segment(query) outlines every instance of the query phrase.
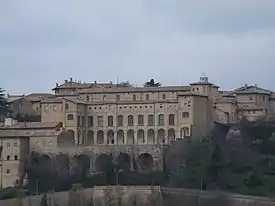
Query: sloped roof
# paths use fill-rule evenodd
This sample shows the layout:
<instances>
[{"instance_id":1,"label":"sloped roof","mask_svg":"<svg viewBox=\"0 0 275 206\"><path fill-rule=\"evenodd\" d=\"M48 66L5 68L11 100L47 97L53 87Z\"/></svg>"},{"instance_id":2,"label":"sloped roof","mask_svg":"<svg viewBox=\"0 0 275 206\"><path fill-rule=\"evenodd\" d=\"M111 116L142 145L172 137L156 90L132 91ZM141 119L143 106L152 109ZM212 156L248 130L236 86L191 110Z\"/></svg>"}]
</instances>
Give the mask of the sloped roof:
<instances>
[{"instance_id":1,"label":"sloped roof","mask_svg":"<svg viewBox=\"0 0 275 206\"><path fill-rule=\"evenodd\" d=\"M62 131L48 130L44 131L34 130L17 130L11 129L13 130L0 130L0 137L36 137L55 136L59 135L61 132Z\"/></svg>"},{"instance_id":2,"label":"sloped roof","mask_svg":"<svg viewBox=\"0 0 275 206\"><path fill-rule=\"evenodd\" d=\"M252 104L238 104L238 110L261 110L265 108L263 106L259 106Z\"/></svg>"},{"instance_id":3,"label":"sloped roof","mask_svg":"<svg viewBox=\"0 0 275 206\"><path fill-rule=\"evenodd\" d=\"M162 86L158 87L121 87L105 88L101 88L85 89L82 91L77 92L80 94L97 93L117 93L136 92L169 92L186 91L190 91L190 86Z\"/></svg>"},{"instance_id":4,"label":"sloped roof","mask_svg":"<svg viewBox=\"0 0 275 206\"><path fill-rule=\"evenodd\" d=\"M53 97L54 95L50 93L32 93L30 94L25 96L25 98L29 101L40 101L46 98Z\"/></svg>"},{"instance_id":5,"label":"sloped roof","mask_svg":"<svg viewBox=\"0 0 275 206\"><path fill-rule=\"evenodd\" d=\"M266 94L270 94L271 96L272 92L272 91L262 88L259 87L255 85L256 86L244 86L236 89L233 91L237 94L253 94L251 93L255 94L253 93Z\"/></svg>"},{"instance_id":6,"label":"sloped roof","mask_svg":"<svg viewBox=\"0 0 275 206\"><path fill-rule=\"evenodd\" d=\"M11 125L0 124L0 131L2 130L6 130L15 129L13 130L22 129L49 129L59 127L61 123L59 122L17 122Z\"/></svg>"},{"instance_id":7,"label":"sloped roof","mask_svg":"<svg viewBox=\"0 0 275 206\"><path fill-rule=\"evenodd\" d=\"M10 103L14 101L25 97L24 95L8 95L7 100L8 103Z\"/></svg>"},{"instance_id":8,"label":"sloped roof","mask_svg":"<svg viewBox=\"0 0 275 206\"><path fill-rule=\"evenodd\" d=\"M102 87L106 88L115 87L126 87L124 86L120 86L115 84L109 83L85 83L79 82L69 81L64 83L60 85L59 85L52 89L52 90L61 89L81 89L97 87Z\"/></svg>"}]
</instances>

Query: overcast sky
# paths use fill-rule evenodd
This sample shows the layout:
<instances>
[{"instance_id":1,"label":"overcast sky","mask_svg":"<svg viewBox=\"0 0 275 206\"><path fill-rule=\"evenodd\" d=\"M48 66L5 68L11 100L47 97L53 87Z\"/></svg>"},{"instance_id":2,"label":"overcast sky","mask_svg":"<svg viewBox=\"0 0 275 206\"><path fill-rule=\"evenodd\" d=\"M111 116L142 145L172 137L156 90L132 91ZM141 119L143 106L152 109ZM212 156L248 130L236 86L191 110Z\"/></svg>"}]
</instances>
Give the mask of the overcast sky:
<instances>
[{"instance_id":1,"label":"overcast sky","mask_svg":"<svg viewBox=\"0 0 275 206\"><path fill-rule=\"evenodd\" d=\"M209 76L209 80L224 89L236 88L246 83L251 84L257 84L262 87L275 90L275 0L155 0L25 0L0 0L0 86L10 93L15 94L37 92L50 92L57 82L61 83L72 76L75 79L90 82L96 81L103 82L127 81L140 85L148 79L153 78L165 85L173 85L186 84L198 80L200 75L204 72Z\"/></svg>"}]
</instances>

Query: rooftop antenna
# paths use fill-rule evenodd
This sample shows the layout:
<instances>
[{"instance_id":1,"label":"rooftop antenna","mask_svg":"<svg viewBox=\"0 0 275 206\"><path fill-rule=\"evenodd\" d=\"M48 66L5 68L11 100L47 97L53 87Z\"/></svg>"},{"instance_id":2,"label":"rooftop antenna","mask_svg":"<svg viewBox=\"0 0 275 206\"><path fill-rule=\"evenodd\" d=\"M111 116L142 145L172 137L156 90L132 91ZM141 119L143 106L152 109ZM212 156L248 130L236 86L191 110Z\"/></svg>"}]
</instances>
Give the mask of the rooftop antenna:
<instances>
[{"instance_id":1,"label":"rooftop antenna","mask_svg":"<svg viewBox=\"0 0 275 206\"><path fill-rule=\"evenodd\" d=\"M117 76L117 80L116 78L117 81L117 84L119 84L119 78Z\"/></svg>"}]
</instances>

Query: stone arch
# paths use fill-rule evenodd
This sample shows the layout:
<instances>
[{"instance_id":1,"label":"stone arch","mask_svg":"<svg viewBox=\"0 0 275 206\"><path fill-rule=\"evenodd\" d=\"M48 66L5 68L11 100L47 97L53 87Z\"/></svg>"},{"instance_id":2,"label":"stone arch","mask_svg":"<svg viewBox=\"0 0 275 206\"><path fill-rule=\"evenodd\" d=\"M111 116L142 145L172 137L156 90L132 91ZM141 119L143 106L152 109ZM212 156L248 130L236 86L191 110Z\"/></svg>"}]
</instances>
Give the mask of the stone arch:
<instances>
[{"instance_id":1,"label":"stone arch","mask_svg":"<svg viewBox=\"0 0 275 206\"><path fill-rule=\"evenodd\" d=\"M157 137L158 135L157 139L158 143L165 143L165 130L164 129L160 129L159 128L158 133Z\"/></svg>"},{"instance_id":2,"label":"stone arch","mask_svg":"<svg viewBox=\"0 0 275 206\"><path fill-rule=\"evenodd\" d=\"M102 130L98 130L100 131L97 131L97 144L103 144L104 142L104 132Z\"/></svg>"},{"instance_id":3,"label":"stone arch","mask_svg":"<svg viewBox=\"0 0 275 206\"><path fill-rule=\"evenodd\" d=\"M118 130L117 133L117 144L124 144L124 131L122 130Z\"/></svg>"},{"instance_id":4,"label":"stone arch","mask_svg":"<svg viewBox=\"0 0 275 206\"><path fill-rule=\"evenodd\" d=\"M106 172L111 170L113 166L112 161L112 159L111 155L110 155L103 153L98 155L95 161L95 168L97 172Z\"/></svg>"},{"instance_id":5,"label":"stone arch","mask_svg":"<svg viewBox=\"0 0 275 206\"><path fill-rule=\"evenodd\" d=\"M147 172L152 171L153 167L153 158L151 154L147 153L143 153L138 156L138 160L139 170L143 172Z\"/></svg>"},{"instance_id":6,"label":"stone arch","mask_svg":"<svg viewBox=\"0 0 275 206\"><path fill-rule=\"evenodd\" d=\"M85 179L89 174L90 164L90 160L89 156L88 156L84 154L79 154L81 155L76 155L72 158L71 165L71 170L70 168L71 174L71 178L75 181L81 181Z\"/></svg>"},{"instance_id":7,"label":"stone arch","mask_svg":"<svg viewBox=\"0 0 275 206\"><path fill-rule=\"evenodd\" d=\"M131 129L127 131L127 144L134 144L134 130Z\"/></svg>"},{"instance_id":8,"label":"stone arch","mask_svg":"<svg viewBox=\"0 0 275 206\"><path fill-rule=\"evenodd\" d=\"M149 129L147 133L147 143L149 144L153 144L155 141L155 131L153 129Z\"/></svg>"},{"instance_id":9,"label":"stone arch","mask_svg":"<svg viewBox=\"0 0 275 206\"><path fill-rule=\"evenodd\" d=\"M48 176L52 174L54 174L54 169L52 164L52 160L49 155L45 154L43 154L39 156L38 161L37 167L38 167L40 175L41 174L46 174L44 175Z\"/></svg>"},{"instance_id":10,"label":"stone arch","mask_svg":"<svg viewBox=\"0 0 275 206\"><path fill-rule=\"evenodd\" d=\"M168 131L168 140L170 144L170 140L171 141L175 140L175 129L174 128L170 128Z\"/></svg>"},{"instance_id":11,"label":"stone arch","mask_svg":"<svg viewBox=\"0 0 275 206\"><path fill-rule=\"evenodd\" d=\"M69 155L61 153L60 153L55 156L56 164L55 166L58 172L58 179L64 182L67 181L70 175L70 160Z\"/></svg>"},{"instance_id":12,"label":"stone arch","mask_svg":"<svg viewBox=\"0 0 275 206\"><path fill-rule=\"evenodd\" d=\"M117 166L118 168L123 170L125 172L129 172L131 168L131 159L130 155L129 155L126 153L120 153L117 158Z\"/></svg>"},{"instance_id":13,"label":"stone arch","mask_svg":"<svg viewBox=\"0 0 275 206\"><path fill-rule=\"evenodd\" d=\"M71 137L75 138L75 134L74 130L70 129L68 131L67 129L67 133L68 137Z\"/></svg>"},{"instance_id":14,"label":"stone arch","mask_svg":"<svg viewBox=\"0 0 275 206\"><path fill-rule=\"evenodd\" d=\"M107 144L114 144L114 131L112 130L108 130L107 133Z\"/></svg>"},{"instance_id":15,"label":"stone arch","mask_svg":"<svg viewBox=\"0 0 275 206\"><path fill-rule=\"evenodd\" d=\"M87 145L94 145L94 132L92 130L88 130L87 139Z\"/></svg>"},{"instance_id":16,"label":"stone arch","mask_svg":"<svg viewBox=\"0 0 275 206\"><path fill-rule=\"evenodd\" d=\"M145 141L145 137L144 130L140 129L137 131L137 143L139 144L143 144Z\"/></svg>"},{"instance_id":17,"label":"stone arch","mask_svg":"<svg viewBox=\"0 0 275 206\"><path fill-rule=\"evenodd\" d=\"M68 131L60 132L62 133L57 136L57 145L60 147L67 147L74 146L75 144L75 132L72 130L66 130Z\"/></svg>"}]
</instances>

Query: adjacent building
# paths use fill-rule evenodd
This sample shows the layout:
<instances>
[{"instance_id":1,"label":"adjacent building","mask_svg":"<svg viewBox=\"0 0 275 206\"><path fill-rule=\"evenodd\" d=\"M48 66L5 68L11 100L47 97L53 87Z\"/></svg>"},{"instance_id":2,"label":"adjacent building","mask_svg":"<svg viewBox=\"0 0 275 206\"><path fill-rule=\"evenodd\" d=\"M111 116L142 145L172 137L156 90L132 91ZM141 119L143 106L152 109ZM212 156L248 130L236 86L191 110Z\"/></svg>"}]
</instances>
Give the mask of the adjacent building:
<instances>
[{"instance_id":1,"label":"adjacent building","mask_svg":"<svg viewBox=\"0 0 275 206\"><path fill-rule=\"evenodd\" d=\"M33 149L42 151L44 148L55 147L57 144L57 136L61 133L62 129L62 124L53 122L49 123L34 122L32 123L19 123L11 118L6 118L4 123L0 125L0 140L1 144L0 163L0 188L4 187L13 186L20 178L20 176L24 174L24 165L27 158L31 150Z\"/></svg>"}]
</instances>

